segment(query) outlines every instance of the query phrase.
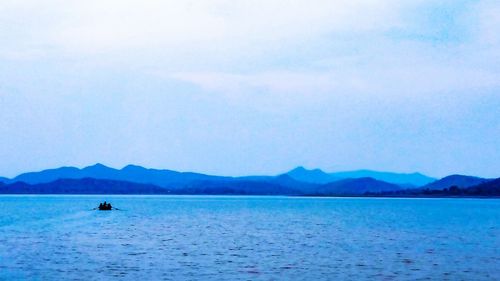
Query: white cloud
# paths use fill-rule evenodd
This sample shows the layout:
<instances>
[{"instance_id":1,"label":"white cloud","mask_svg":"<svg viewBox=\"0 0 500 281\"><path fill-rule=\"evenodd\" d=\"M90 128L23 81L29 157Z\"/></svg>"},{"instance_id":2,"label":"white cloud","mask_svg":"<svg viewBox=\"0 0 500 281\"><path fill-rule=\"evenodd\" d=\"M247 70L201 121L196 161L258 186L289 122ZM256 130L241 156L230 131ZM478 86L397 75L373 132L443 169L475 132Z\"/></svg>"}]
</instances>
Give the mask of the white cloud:
<instances>
[{"instance_id":1,"label":"white cloud","mask_svg":"<svg viewBox=\"0 0 500 281\"><path fill-rule=\"evenodd\" d=\"M123 0L97 1L26 0L22 1L1 1L0 6L0 31L0 57L16 60L70 58L72 64L93 62L101 66L108 60L110 67L124 66L148 72L162 73L163 76L193 83L208 91L222 94L227 98L246 101L251 97L264 100L271 98L283 100L292 95L298 106L308 99L317 104L332 96L339 97L370 94L399 95L436 94L497 86L499 50L499 5L494 1L481 1L471 10L477 17L468 24L475 24L467 41L440 47L438 43L418 42L418 38L395 39L387 35L394 30L413 32L424 27L419 27L416 15L425 18L426 10L421 8L432 5L433 1L319 0L270 0L238 1L218 0L196 1Z\"/></svg>"},{"instance_id":2,"label":"white cloud","mask_svg":"<svg viewBox=\"0 0 500 281\"><path fill-rule=\"evenodd\" d=\"M290 70L268 71L238 74L219 72L187 72L173 74L169 77L196 85L211 94L218 94L229 100L259 107L266 104L271 100L281 104L295 107L349 99L357 97L371 97L376 96L388 98L406 98L442 96L454 97L458 93L462 95L477 95L500 87L500 71L485 69L460 60L434 59L430 57L422 57L412 54L407 57L385 58L376 58L360 63L354 59L350 64L344 64L339 68L332 68L319 71L301 70Z\"/></svg>"},{"instance_id":3,"label":"white cloud","mask_svg":"<svg viewBox=\"0 0 500 281\"><path fill-rule=\"evenodd\" d=\"M500 6L498 1L484 1L477 5L476 9L478 16L479 24L477 28L478 38L480 43L489 46L493 45L496 46L500 45Z\"/></svg>"},{"instance_id":4,"label":"white cloud","mask_svg":"<svg viewBox=\"0 0 500 281\"><path fill-rule=\"evenodd\" d=\"M1 12L0 19L10 25L2 31L11 34L9 39L24 44L23 48L32 48L35 44L74 54L112 53L126 50L171 52L191 48L220 48L230 50L237 48L254 48L259 44L283 44L283 40L299 40L341 31L355 32L364 31L380 31L402 24L399 11L404 5L398 1L349 0L330 1L326 0L266 1L262 0L248 1L209 0L205 1L158 1L119 0L101 1L96 0L82 1L37 1L33 0L24 2L7 1L0 4Z\"/></svg>"}]
</instances>

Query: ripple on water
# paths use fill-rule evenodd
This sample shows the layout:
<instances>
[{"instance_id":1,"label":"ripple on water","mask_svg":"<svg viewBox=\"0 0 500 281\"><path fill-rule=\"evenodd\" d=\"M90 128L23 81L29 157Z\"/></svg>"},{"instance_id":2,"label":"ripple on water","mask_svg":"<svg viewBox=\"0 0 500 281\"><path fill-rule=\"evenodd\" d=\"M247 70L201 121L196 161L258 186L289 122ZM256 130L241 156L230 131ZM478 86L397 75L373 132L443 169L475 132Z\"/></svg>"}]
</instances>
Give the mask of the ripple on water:
<instances>
[{"instance_id":1,"label":"ripple on water","mask_svg":"<svg viewBox=\"0 0 500 281\"><path fill-rule=\"evenodd\" d=\"M34 203L38 211L38 220L34 220L18 206L25 204L22 196L0 205L0 213L9 217L11 210L18 210L18 221L0 225L0 279L42 279L46 280L73 279L81 280L102 279L136 280L146 277L156 280L264 280L275 279L298 280L425 280L431 278L455 280L485 280L498 279L499 257L500 201L478 200L447 201L443 204L438 200L303 199L299 198L213 197L209 198L147 197L114 197L108 200L119 206L127 206L127 211L102 214L98 212L81 212L99 200L94 197L45 197ZM60 214L59 209L68 209L68 213Z\"/></svg>"}]
</instances>

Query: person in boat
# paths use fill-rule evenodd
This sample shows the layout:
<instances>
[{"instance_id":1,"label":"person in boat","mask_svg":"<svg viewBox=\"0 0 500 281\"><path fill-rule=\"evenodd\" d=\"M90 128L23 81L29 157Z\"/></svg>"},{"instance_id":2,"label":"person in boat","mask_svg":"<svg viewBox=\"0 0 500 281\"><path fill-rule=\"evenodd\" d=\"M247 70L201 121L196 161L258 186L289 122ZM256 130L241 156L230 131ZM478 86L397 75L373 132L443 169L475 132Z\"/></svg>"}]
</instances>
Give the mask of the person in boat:
<instances>
[{"instance_id":1,"label":"person in boat","mask_svg":"<svg viewBox=\"0 0 500 281\"><path fill-rule=\"evenodd\" d=\"M112 210L112 208L111 204L106 202L105 200L104 203L100 203L99 207L97 208L100 210Z\"/></svg>"}]
</instances>

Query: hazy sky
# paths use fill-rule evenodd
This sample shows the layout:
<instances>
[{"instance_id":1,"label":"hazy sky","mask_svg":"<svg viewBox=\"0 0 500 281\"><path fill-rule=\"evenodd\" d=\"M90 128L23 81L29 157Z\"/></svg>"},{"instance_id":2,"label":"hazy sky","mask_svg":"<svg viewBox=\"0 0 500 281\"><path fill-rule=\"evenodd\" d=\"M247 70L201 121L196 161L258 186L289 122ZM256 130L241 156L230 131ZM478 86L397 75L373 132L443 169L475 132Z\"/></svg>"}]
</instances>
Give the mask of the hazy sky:
<instances>
[{"instance_id":1,"label":"hazy sky","mask_svg":"<svg viewBox=\"0 0 500 281\"><path fill-rule=\"evenodd\" d=\"M98 0L77 1L57 0L0 0L0 175L13 176L21 172L67 165L84 166L99 162L115 167L133 163L151 167L229 175L280 173L299 165L332 171L364 168L405 172L419 171L436 177L456 173L500 177L500 1L430 0L265 0L245 1L223 0L186 1Z\"/></svg>"}]
</instances>

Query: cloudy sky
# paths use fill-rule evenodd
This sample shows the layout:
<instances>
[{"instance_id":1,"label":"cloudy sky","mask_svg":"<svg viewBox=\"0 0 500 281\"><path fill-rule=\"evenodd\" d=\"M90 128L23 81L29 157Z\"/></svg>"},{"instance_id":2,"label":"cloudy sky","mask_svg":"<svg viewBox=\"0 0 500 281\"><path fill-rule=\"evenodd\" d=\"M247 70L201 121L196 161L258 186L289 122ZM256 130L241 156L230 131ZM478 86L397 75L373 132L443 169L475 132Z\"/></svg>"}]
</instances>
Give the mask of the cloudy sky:
<instances>
[{"instance_id":1,"label":"cloudy sky","mask_svg":"<svg viewBox=\"0 0 500 281\"><path fill-rule=\"evenodd\" d=\"M99 162L115 167L133 163L151 167L229 175L266 174L280 173L299 165L333 171L367 168L403 172L419 171L436 177L456 173L500 177L500 2L496 0L270 0L236 1L227 0L183 1L96 0L78 1L56 0L0 0L0 175L13 176L21 172L66 165L81 167Z\"/></svg>"}]
</instances>

